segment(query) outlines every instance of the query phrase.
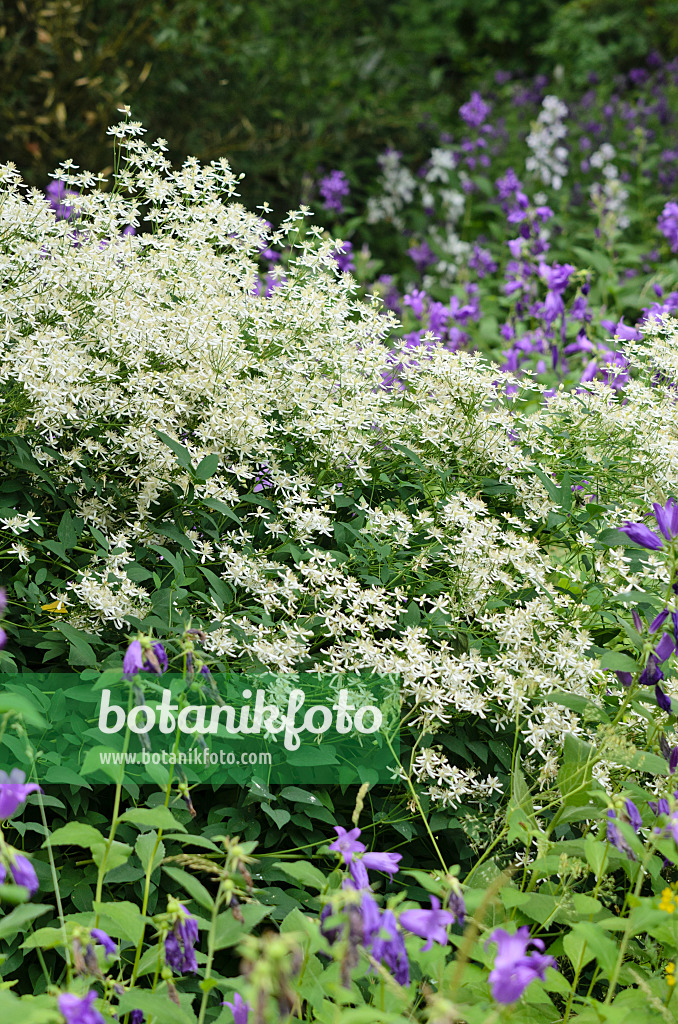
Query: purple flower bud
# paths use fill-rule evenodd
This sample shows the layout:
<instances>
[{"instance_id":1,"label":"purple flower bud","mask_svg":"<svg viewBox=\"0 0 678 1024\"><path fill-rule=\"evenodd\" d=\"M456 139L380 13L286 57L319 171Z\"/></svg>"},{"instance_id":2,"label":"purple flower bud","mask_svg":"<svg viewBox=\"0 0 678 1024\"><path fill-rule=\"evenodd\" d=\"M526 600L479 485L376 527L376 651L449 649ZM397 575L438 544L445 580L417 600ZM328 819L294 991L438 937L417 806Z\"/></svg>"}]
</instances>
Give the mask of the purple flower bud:
<instances>
[{"instance_id":1,"label":"purple flower bud","mask_svg":"<svg viewBox=\"0 0 678 1024\"><path fill-rule=\"evenodd\" d=\"M624 687L628 688L632 685L633 678L631 673L626 671L616 671L615 674Z\"/></svg>"},{"instance_id":2,"label":"purple flower bud","mask_svg":"<svg viewBox=\"0 0 678 1024\"><path fill-rule=\"evenodd\" d=\"M634 543L651 550L660 550L663 546L662 542L659 537L643 524L627 522L618 529L625 533Z\"/></svg>"},{"instance_id":3,"label":"purple flower bud","mask_svg":"<svg viewBox=\"0 0 678 1024\"><path fill-rule=\"evenodd\" d=\"M630 799L626 799L625 806L626 813L630 823L636 833L637 833L642 826L642 818L635 804Z\"/></svg>"},{"instance_id":4,"label":"purple flower bud","mask_svg":"<svg viewBox=\"0 0 678 1024\"><path fill-rule=\"evenodd\" d=\"M670 697L665 693L659 685L655 685L655 696L660 709L668 713L672 713L672 706Z\"/></svg>"},{"instance_id":5,"label":"purple flower bud","mask_svg":"<svg viewBox=\"0 0 678 1024\"><path fill-rule=\"evenodd\" d=\"M90 933L94 941L102 945L107 955L114 956L117 952L117 945L106 932L98 928L92 928Z\"/></svg>"},{"instance_id":6,"label":"purple flower bud","mask_svg":"<svg viewBox=\"0 0 678 1024\"><path fill-rule=\"evenodd\" d=\"M655 633L663 624L667 618L669 614L669 610L665 608L662 612L657 615L650 625L649 628L650 633Z\"/></svg>"},{"instance_id":7,"label":"purple flower bud","mask_svg":"<svg viewBox=\"0 0 678 1024\"><path fill-rule=\"evenodd\" d=\"M664 814L668 815L670 813L670 809L668 801L666 798L660 798L657 802L651 801L648 802L650 807L656 815Z\"/></svg>"},{"instance_id":8,"label":"purple flower bud","mask_svg":"<svg viewBox=\"0 0 678 1024\"><path fill-rule=\"evenodd\" d=\"M24 886L29 891L30 897L36 894L39 889L39 882L36 873L30 860L21 854L15 854L10 864L10 868L15 884Z\"/></svg>"},{"instance_id":9,"label":"purple flower bud","mask_svg":"<svg viewBox=\"0 0 678 1024\"><path fill-rule=\"evenodd\" d=\"M667 660L675 650L675 641L671 635L664 633L655 647L654 654L657 659L660 663Z\"/></svg>"},{"instance_id":10,"label":"purple flower bud","mask_svg":"<svg viewBox=\"0 0 678 1024\"><path fill-rule=\"evenodd\" d=\"M394 874L399 870L398 863L402 858L402 854L372 852L364 853L361 859L364 866L368 869L381 871L389 875L392 879Z\"/></svg>"}]
</instances>

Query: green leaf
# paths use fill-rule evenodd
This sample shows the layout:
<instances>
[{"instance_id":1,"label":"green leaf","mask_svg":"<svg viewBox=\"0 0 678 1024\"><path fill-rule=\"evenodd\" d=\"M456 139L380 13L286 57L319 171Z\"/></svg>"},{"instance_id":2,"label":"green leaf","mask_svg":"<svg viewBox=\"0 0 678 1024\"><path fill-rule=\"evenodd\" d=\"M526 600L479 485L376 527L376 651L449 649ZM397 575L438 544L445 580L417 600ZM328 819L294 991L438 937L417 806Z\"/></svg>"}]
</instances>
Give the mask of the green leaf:
<instances>
[{"instance_id":1,"label":"green leaf","mask_svg":"<svg viewBox=\"0 0 678 1024\"><path fill-rule=\"evenodd\" d=\"M237 944L243 935L247 934L265 917L270 913L271 908L256 904L245 904L240 907L244 919L244 923L237 921L230 910L220 914L217 920L215 946L217 950L231 947Z\"/></svg>"},{"instance_id":2,"label":"green leaf","mask_svg":"<svg viewBox=\"0 0 678 1024\"><path fill-rule=\"evenodd\" d=\"M206 909L211 912L214 907L214 901L208 890L196 877L180 868L166 864L162 867L166 874L185 889L189 896Z\"/></svg>"},{"instance_id":3,"label":"green leaf","mask_svg":"<svg viewBox=\"0 0 678 1024\"><path fill-rule=\"evenodd\" d=\"M276 862L274 866L281 870L293 880L301 884L302 887L315 889L320 892L326 887L327 882L325 877L319 869L307 861L301 860L296 861L284 861Z\"/></svg>"},{"instance_id":4,"label":"green leaf","mask_svg":"<svg viewBox=\"0 0 678 1024\"><path fill-rule=\"evenodd\" d=\"M201 459L195 469L195 476L200 480L205 481L214 475L218 471L220 459L219 454L213 453Z\"/></svg>"},{"instance_id":5,"label":"green leaf","mask_svg":"<svg viewBox=\"0 0 678 1024\"><path fill-rule=\"evenodd\" d=\"M106 842L105 837L94 827L86 823L71 821L54 832L44 841L43 846L67 846L72 845L91 849Z\"/></svg>"},{"instance_id":6,"label":"green leaf","mask_svg":"<svg viewBox=\"0 0 678 1024\"><path fill-rule=\"evenodd\" d=\"M563 763L558 773L557 782L565 805L580 806L584 803L582 799L591 784L593 776L593 765L596 759L594 748L569 732L565 737L563 759Z\"/></svg>"},{"instance_id":7,"label":"green leaf","mask_svg":"<svg viewBox=\"0 0 678 1024\"><path fill-rule=\"evenodd\" d=\"M141 939L144 931L145 920L136 904L126 901L104 902L93 901L93 911L102 918L106 918L106 926L102 922L102 927L114 937L124 939L137 945Z\"/></svg>"},{"instance_id":8,"label":"green leaf","mask_svg":"<svg viewBox=\"0 0 678 1024\"><path fill-rule=\"evenodd\" d=\"M0 939L8 939L13 937L18 934L22 934L28 924L40 916L48 912L54 913L54 909L51 905L27 903L17 907L4 917L0 919Z\"/></svg>"},{"instance_id":9,"label":"green leaf","mask_svg":"<svg viewBox=\"0 0 678 1024\"><path fill-rule=\"evenodd\" d=\"M600 659L601 668L614 671L627 671L633 673L638 672L640 667L634 659L628 655L617 651L607 651Z\"/></svg>"},{"instance_id":10,"label":"green leaf","mask_svg":"<svg viewBox=\"0 0 678 1024\"><path fill-rule=\"evenodd\" d=\"M59 525L57 529L57 538L67 551L76 544L78 536L70 514L67 510L63 514Z\"/></svg>"},{"instance_id":11,"label":"green leaf","mask_svg":"<svg viewBox=\"0 0 678 1024\"><path fill-rule=\"evenodd\" d=\"M9 714L15 714L23 717L27 724L43 729L48 728L47 723L36 706L28 697L23 694L14 693L6 690L0 693L0 715Z\"/></svg>"},{"instance_id":12,"label":"green leaf","mask_svg":"<svg viewBox=\"0 0 678 1024\"><path fill-rule=\"evenodd\" d=\"M192 469L192 463L190 453L185 447L161 431L155 430L156 435L162 440L164 444L172 450L177 457L178 461L183 468L190 470Z\"/></svg>"},{"instance_id":13,"label":"green leaf","mask_svg":"<svg viewBox=\"0 0 678 1024\"><path fill-rule=\"evenodd\" d=\"M159 805L153 808L144 808L138 807L127 810L120 816L119 820L137 825L142 828L155 829L170 829L185 832L186 828L177 820L169 809L163 805Z\"/></svg>"},{"instance_id":14,"label":"green leaf","mask_svg":"<svg viewBox=\"0 0 678 1024\"><path fill-rule=\"evenodd\" d=\"M165 855L165 847L162 841L158 842L158 834L154 831L143 833L138 837L135 846L135 850L145 872L148 872L149 866L151 875L161 863Z\"/></svg>"},{"instance_id":15,"label":"green leaf","mask_svg":"<svg viewBox=\"0 0 678 1024\"><path fill-rule=\"evenodd\" d=\"M61 632L71 643L71 654L70 659L73 664L78 665L92 665L97 664L98 659L93 649L87 640L87 636L95 640L99 640L99 638L77 629L68 623L54 622L55 628Z\"/></svg>"}]
</instances>

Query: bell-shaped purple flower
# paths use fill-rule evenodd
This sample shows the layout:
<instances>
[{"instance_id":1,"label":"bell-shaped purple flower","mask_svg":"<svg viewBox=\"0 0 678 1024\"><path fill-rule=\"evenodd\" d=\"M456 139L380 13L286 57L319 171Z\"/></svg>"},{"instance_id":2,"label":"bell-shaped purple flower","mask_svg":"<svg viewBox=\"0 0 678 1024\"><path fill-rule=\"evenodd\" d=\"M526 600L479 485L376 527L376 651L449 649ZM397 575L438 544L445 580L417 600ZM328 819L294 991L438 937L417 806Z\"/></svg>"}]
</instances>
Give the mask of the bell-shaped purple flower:
<instances>
[{"instance_id":1,"label":"bell-shaped purple flower","mask_svg":"<svg viewBox=\"0 0 678 1024\"><path fill-rule=\"evenodd\" d=\"M675 641L671 635L664 633L656 645L654 651L654 657L661 663L667 660L675 650Z\"/></svg>"},{"instance_id":2,"label":"bell-shaped purple flower","mask_svg":"<svg viewBox=\"0 0 678 1024\"><path fill-rule=\"evenodd\" d=\"M660 709L668 713L672 713L672 706L671 699L658 684L655 687L655 698Z\"/></svg>"},{"instance_id":3,"label":"bell-shaped purple flower","mask_svg":"<svg viewBox=\"0 0 678 1024\"><path fill-rule=\"evenodd\" d=\"M431 899L432 909L406 910L400 914L400 924L407 930L425 939L426 943L421 950L431 949L434 941L445 946L447 942L447 935L446 930L449 925L454 923L454 915L448 911L441 910L440 900L432 894Z\"/></svg>"},{"instance_id":4,"label":"bell-shaped purple flower","mask_svg":"<svg viewBox=\"0 0 678 1024\"><path fill-rule=\"evenodd\" d=\"M662 533L667 540L672 541L678 534L678 503L673 499L669 499L663 506L657 503L653 503L656 521Z\"/></svg>"},{"instance_id":5,"label":"bell-shaped purple flower","mask_svg":"<svg viewBox=\"0 0 678 1024\"><path fill-rule=\"evenodd\" d=\"M106 932L98 928L93 928L90 932L92 939L97 943L103 946L107 956L114 956L117 952L117 945Z\"/></svg>"},{"instance_id":6,"label":"bell-shaped purple flower","mask_svg":"<svg viewBox=\"0 0 678 1024\"><path fill-rule=\"evenodd\" d=\"M372 944L372 954L375 960L385 963L391 970L396 981L401 985L409 985L409 964L403 936L397 925L396 919L392 911L387 910L382 913L377 934Z\"/></svg>"},{"instance_id":7,"label":"bell-shaped purple flower","mask_svg":"<svg viewBox=\"0 0 678 1024\"><path fill-rule=\"evenodd\" d=\"M129 1024L144 1024L144 1016L142 1010L136 1009L131 1012L129 1018Z\"/></svg>"},{"instance_id":8,"label":"bell-shaped purple flower","mask_svg":"<svg viewBox=\"0 0 678 1024\"><path fill-rule=\"evenodd\" d=\"M554 957L543 955L544 943L538 939L531 939L528 926L521 926L513 935L498 927L490 935L488 941L497 943L497 951L493 968L489 976L489 981L492 988L492 996L498 1003L509 1004L517 1001L531 982L537 978L544 980L547 966L557 967ZM526 953L529 946L534 946L539 952Z\"/></svg>"},{"instance_id":9,"label":"bell-shaped purple flower","mask_svg":"<svg viewBox=\"0 0 678 1024\"><path fill-rule=\"evenodd\" d=\"M97 993L93 991L88 993L81 999L70 993L65 993L59 996L57 1002L58 1008L64 1019L66 1024L106 1024L104 1018L92 1005L97 997Z\"/></svg>"},{"instance_id":10,"label":"bell-shaped purple flower","mask_svg":"<svg viewBox=\"0 0 678 1024\"><path fill-rule=\"evenodd\" d=\"M624 533L635 543L650 550L662 550L663 544L660 538L644 524L628 522L619 527L620 532Z\"/></svg>"},{"instance_id":11,"label":"bell-shaped purple flower","mask_svg":"<svg viewBox=\"0 0 678 1024\"><path fill-rule=\"evenodd\" d=\"M639 678L639 685L655 685L664 678L663 672L659 667L658 660L655 654L651 654L646 665Z\"/></svg>"},{"instance_id":12,"label":"bell-shaped purple flower","mask_svg":"<svg viewBox=\"0 0 678 1024\"><path fill-rule=\"evenodd\" d=\"M356 827L349 831L341 826L335 826L334 830L337 834L338 838L329 845L329 850L341 853L344 863L348 865L352 862L355 853L363 853L366 849L365 845L357 840L362 831Z\"/></svg>"},{"instance_id":13,"label":"bell-shaped purple flower","mask_svg":"<svg viewBox=\"0 0 678 1024\"><path fill-rule=\"evenodd\" d=\"M657 615L652 621L649 626L649 632L652 634L658 631L664 623L669 615L669 609L665 609Z\"/></svg>"},{"instance_id":14,"label":"bell-shaped purple flower","mask_svg":"<svg viewBox=\"0 0 678 1024\"><path fill-rule=\"evenodd\" d=\"M193 944L198 941L198 926L196 918L191 915L183 904L179 904L180 911L177 915L173 930L166 935L165 944L166 962L173 970L182 973L197 973L198 968Z\"/></svg>"},{"instance_id":15,"label":"bell-shaped purple flower","mask_svg":"<svg viewBox=\"0 0 678 1024\"><path fill-rule=\"evenodd\" d=\"M368 869L381 871L389 875L392 879L394 874L399 870L398 864L403 855L394 853L367 852L363 854L360 859L365 867Z\"/></svg>"},{"instance_id":16,"label":"bell-shaped purple flower","mask_svg":"<svg viewBox=\"0 0 678 1024\"><path fill-rule=\"evenodd\" d=\"M233 997L233 1002L225 1001L221 1004L226 1006L231 1010L233 1018L233 1024L248 1024L249 1014L252 1009L250 1005L239 993L235 993Z\"/></svg>"},{"instance_id":17,"label":"bell-shaped purple flower","mask_svg":"<svg viewBox=\"0 0 678 1024\"><path fill-rule=\"evenodd\" d=\"M126 679L130 679L140 672L143 666L143 660L141 643L138 639L131 642L128 647L123 660L123 674Z\"/></svg>"},{"instance_id":18,"label":"bell-shaped purple flower","mask_svg":"<svg viewBox=\"0 0 678 1024\"><path fill-rule=\"evenodd\" d=\"M25 773L19 769L13 769L9 775L4 771L0 771L0 820L4 820L12 816L20 804L24 802L29 794L33 792L42 792L38 784L25 782Z\"/></svg>"},{"instance_id":19,"label":"bell-shaped purple flower","mask_svg":"<svg viewBox=\"0 0 678 1024\"><path fill-rule=\"evenodd\" d=\"M670 806L667 798L661 798L657 801L649 801L649 806L656 815L664 814L668 815L670 812Z\"/></svg>"},{"instance_id":20,"label":"bell-shaped purple flower","mask_svg":"<svg viewBox=\"0 0 678 1024\"><path fill-rule=\"evenodd\" d=\"M30 860L21 854L14 854L10 862L10 870L15 884L23 886L29 891L30 896L35 895L39 889L39 882L34 868Z\"/></svg>"}]
</instances>

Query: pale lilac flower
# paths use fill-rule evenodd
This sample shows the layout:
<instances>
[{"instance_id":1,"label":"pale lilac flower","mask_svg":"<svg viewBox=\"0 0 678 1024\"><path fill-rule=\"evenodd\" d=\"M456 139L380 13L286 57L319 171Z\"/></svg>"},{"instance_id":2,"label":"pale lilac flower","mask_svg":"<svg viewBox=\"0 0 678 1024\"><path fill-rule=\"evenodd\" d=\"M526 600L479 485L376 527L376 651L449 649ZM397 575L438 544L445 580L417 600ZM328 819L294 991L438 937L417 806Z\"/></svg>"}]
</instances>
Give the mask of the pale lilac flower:
<instances>
[{"instance_id":1,"label":"pale lilac flower","mask_svg":"<svg viewBox=\"0 0 678 1024\"><path fill-rule=\"evenodd\" d=\"M335 168L325 177L319 181L319 189L320 193L323 198L323 205L326 210L332 210L338 213L343 212L343 206L342 199L348 196L350 192L350 187L348 181L344 172Z\"/></svg>"}]
</instances>

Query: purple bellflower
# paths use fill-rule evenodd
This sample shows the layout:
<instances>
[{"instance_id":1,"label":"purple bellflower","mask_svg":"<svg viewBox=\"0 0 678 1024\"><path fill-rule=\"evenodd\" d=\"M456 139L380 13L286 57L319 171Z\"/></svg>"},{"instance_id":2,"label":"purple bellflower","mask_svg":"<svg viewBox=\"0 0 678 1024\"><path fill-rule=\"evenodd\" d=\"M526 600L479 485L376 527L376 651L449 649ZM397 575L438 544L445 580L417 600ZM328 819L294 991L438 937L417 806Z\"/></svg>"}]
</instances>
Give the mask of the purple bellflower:
<instances>
[{"instance_id":1,"label":"purple bellflower","mask_svg":"<svg viewBox=\"0 0 678 1024\"><path fill-rule=\"evenodd\" d=\"M92 939L103 947L107 956L114 956L117 952L117 945L106 932L98 928L93 928L90 932Z\"/></svg>"},{"instance_id":2,"label":"purple bellflower","mask_svg":"<svg viewBox=\"0 0 678 1024\"><path fill-rule=\"evenodd\" d=\"M59 996L57 1003L59 1011L67 1024L105 1024L104 1018L92 1005L97 997L97 992L89 992L81 999L70 993L66 993Z\"/></svg>"},{"instance_id":3,"label":"purple bellflower","mask_svg":"<svg viewBox=\"0 0 678 1024\"><path fill-rule=\"evenodd\" d=\"M20 804L24 803L30 793L42 791L37 783L25 783L25 773L19 769L13 769L9 775L4 771L0 771L0 820L4 820L12 816Z\"/></svg>"},{"instance_id":4,"label":"purple bellflower","mask_svg":"<svg viewBox=\"0 0 678 1024\"><path fill-rule=\"evenodd\" d=\"M25 887L31 896L35 895L39 889L39 882L34 868L30 860L22 854L16 853L11 856L10 863L10 870L14 883Z\"/></svg>"},{"instance_id":5,"label":"purple bellflower","mask_svg":"<svg viewBox=\"0 0 678 1024\"><path fill-rule=\"evenodd\" d=\"M198 939L198 924L196 918L191 915L183 904L179 904L179 911L172 931L167 934L165 941L165 953L168 966L182 974L189 973L197 973L198 968L193 946Z\"/></svg>"},{"instance_id":6,"label":"purple bellflower","mask_svg":"<svg viewBox=\"0 0 678 1024\"><path fill-rule=\"evenodd\" d=\"M357 827L347 832L347 830L341 826L335 826L334 830L337 834L338 838L329 846L329 850L341 853L345 864L350 864L355 853L361 853L365 852L366 848L364 844L357 840L362 831Z\"/></svg>"},{"instance_id":7,"label":"purple bellflower","mask_svg":"<svg viewBox=\"0 0 678 1024\"><path fill-rule=\"evenodd\" d=\"M249 1014L252 1008L248 1002L244 1000L242 996L236 992L233 997L233 1002L225 1001L221 1004L226 1006L231 1010L233 1017L233 1024L248 1024Z\"/></svg>"},{"instance_id":8,"label":"purple bellflower","mask_svg":"<svg viewBox=\"0 0 678 1024\"><path fill-rule=\"evenodd\" d=\"M400 914L400 923L405 929L427 940L421 950L431 949L434 941L442 945L447 945L447 935L446 930L449 925L454 923L455 917L453 913L441 909L440 899L432 895L431 899L432 909L426 909L406 910Z\"/></svg>"},{"instance_id":9,"label":"purple bellflower","mask_svg":"<svg viewBox=\"0 0 678 1024\"><path fill-rule=\"evenodd\" d=\"M509 1004L517 1001L531 982L537 978L544 980L547 966L557 967L553 956L543 955L544 943L538 939L531 939L528 926L521 926L514 935L500 928L495 929L490 935L488 941L497 943L497 950L494 966L489 976L489 981L492 988L492 996L498 1003ZM539 952L526 953L529 946L534 946Z\"/></svg>"},{"instance_id":10,"label":"purple bellflower","mask_svg":"<svg viewBox=\"0 0 678 1024\"><path fill-rule=\"evenodd\" d=\"M125 679L130 680L143 669L160 675L168 669L168 658L164 647L161 643L157 642L143 646L141 640L137 639L130 643L123 659L123 674Z\"/></svg>"},{"instance_id":11,"label":"purple bellflower","mask_svg":"<svg viewBox=\"0 0 678 1024\"><path fill-rule=\"evenodd\" d=\"M396 919L392 911L386 909L381 916L378 932L372 944L372 955L377 961L385 963L392 972L396 981L401 985L408 985L410 980L408 959L402 932L398 929Z\"/></svg>"}]
</instances>

